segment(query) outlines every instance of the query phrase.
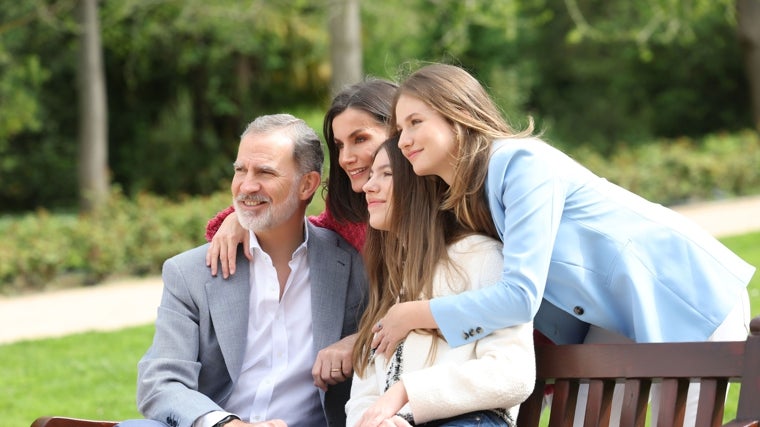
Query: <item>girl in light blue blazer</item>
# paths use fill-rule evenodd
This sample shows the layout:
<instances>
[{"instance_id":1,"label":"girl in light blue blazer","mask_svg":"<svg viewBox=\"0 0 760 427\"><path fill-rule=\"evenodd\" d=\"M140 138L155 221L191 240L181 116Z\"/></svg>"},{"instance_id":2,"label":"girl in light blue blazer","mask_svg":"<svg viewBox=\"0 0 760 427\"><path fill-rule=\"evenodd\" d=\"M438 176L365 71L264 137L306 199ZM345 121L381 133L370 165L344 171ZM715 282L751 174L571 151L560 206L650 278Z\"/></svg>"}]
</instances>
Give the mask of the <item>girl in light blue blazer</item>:
<instances>
[{"instance_id":1,"label":"girl in light blue blazer","mask_svg":"<svg viewBox=\"0 0 760 427\"><path fill-rule=\"evenodd\" d=\"M497 329L534 320L534 326L555 343L624 340L639 342L660 342L746 339L750 314L746 287L755 270L705 231L678 213L642 198L599 177L558 150L533 136L532 124L522 133L511 129L481 84L461 67L431 63L412 74L399 86L391 122L399 137L399 146L418 175L439 175L450 187L443 208L453 210L458 220L471 229L497 237L503 241L504 266L499 283L490 287L425 301L396 304L382 320L373 345L386 354L413 328L438 328L452 347L482 338Z\"/></svg>"}]
</instances>

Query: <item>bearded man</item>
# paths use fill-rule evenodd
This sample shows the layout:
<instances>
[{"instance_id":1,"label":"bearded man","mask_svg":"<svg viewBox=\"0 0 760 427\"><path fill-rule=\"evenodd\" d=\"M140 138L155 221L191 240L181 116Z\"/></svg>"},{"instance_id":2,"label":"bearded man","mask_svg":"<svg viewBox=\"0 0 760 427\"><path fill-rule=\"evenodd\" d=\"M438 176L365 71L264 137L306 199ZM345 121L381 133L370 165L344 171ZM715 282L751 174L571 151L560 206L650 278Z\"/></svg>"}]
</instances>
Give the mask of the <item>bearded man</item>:
<instances>
[{"instance_id":1,"label":"bearded man","mask_svg":"<svg viewBox=\"0 0 760 427\"><path fill-rule=\"evenodd\" d=\"M355 249L334 232L314 226L305 220L306 209L321 182L321 172L324 156L318 136L304 121L286 113L259 117L247 126L241 137L231 187L235 207L240 223L249 230L252 260L248 260L239 248L236 274L228 279L212 275L205 261L207 244L171 257L163 266L163 296L159 307L153 344L138 363L137 407L147 419L122 422L120 426L218 427L254 426L343 426L345 422L344 404L349 397L351 379L329 387L326 392L314 386L312 367L319 351L355 332L366 303L366 278L361 258Z\"/></svg>"}]
</instances>

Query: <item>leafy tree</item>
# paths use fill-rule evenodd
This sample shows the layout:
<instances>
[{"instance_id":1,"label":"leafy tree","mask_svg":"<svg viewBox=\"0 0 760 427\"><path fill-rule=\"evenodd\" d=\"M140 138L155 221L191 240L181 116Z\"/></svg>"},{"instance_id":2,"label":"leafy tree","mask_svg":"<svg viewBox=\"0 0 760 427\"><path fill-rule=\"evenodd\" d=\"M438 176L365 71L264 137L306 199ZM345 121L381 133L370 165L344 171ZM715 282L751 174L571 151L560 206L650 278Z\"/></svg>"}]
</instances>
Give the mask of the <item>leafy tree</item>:
<instances>
[{"instance_id":1,"label":"leafy tree","mask_svg":"<svg viewBox=\"0 0 760 427\"><path fill-rule=\"evenodd\" d=\"M76 200L76 109L70 107L76 99L75 80L75 50L76 44L74 10L77 2L73 0L46 1L42 0L32 0L21 2L3 2L0 8L0 116L0 206L5 210L12 210L59 206Z\"/></svg>"},{"instance_id":2,"label":"leafy tree","mask_svg":"<svg viewBox=\"0 0 760 427\"><path fill-rule=\"evenodd\" d=\"M104 42L113 50L108 60L109 92L124 95L110 101L109 110L123 118L112 126L112 160L116 181L125 183L129 193L147 190L175 196L185 193L206 194L228 184L229 159L233 158L243 126L257 115L302 105L315 104L326 95L329 75L325 57L327 37L320 11L303 1L269 2L265 1L241 2L230 0L208 2L195 0L152 2L126 0L119 2L109 2L104 8ZM166 174L166 170L190 172Z\"/></svg>"},{"instance_id":3,"label":"leafy tree","mask_svg":"<svg viewBox=\"0 0 760 427\"><path fill-rule=\"evenodd\" d=\"M608 154L621 142L634 143L657 136L698 135L719 129L734 130L744 128L748 122L746 88L731 17L725 13L730 0L696 0L688 2L670 2L663 0L649 0L641 2L610 2L602 0L524 0L520 12L521 19L529 20L532 30L521 33L518 44L520 52L533 53L533 72L528 109L535 112L552 140L570 145L589 144Z\"/></svg>"},{"instance_id":4,"label":"leafy tree","mask_svg":"<svg viewBox=\"0 0 760 427\"><path fill-rule=\"evenodd\" d=\"M347 52L330 46L336 22L358 30L351 36L352 46L361 46L363 67L369 75L398 79L424 61L446 61L464 66L482 80L517 127L531 114L553 143L592 146L606 154L622 143L631 145L654 136L692 135L743 128L751 124L748 90L736 37L737 23L732 0L644 0L637 2L594 0L466 0L391 0L360 3L361 26L332 14L337 4L359 4L357 0L310 1L306 0L213 0L121 0L100 3L99 11L108 97L108 158L114 183L130 195L148 191L177 198L187 194L207 194L229 185L229 160L233 157L243 125L259 114L281 111L321 111L329 101L332 79L340 74L330 54ZM79 112L72 106L77 94L79 27L74 12L79 0L31 0L0 3L0 198L3 211L76 205L77 195L77 147Z\"/></svg>"}]
</instances>

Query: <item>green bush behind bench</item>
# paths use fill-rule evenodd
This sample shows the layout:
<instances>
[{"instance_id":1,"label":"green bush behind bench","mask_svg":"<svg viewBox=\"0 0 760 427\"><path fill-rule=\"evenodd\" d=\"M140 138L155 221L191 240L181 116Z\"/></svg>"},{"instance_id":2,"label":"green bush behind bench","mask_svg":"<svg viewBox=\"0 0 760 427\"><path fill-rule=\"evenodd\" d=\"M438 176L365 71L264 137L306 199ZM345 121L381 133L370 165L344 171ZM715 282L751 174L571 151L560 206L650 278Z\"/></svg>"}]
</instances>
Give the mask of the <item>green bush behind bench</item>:
<instances>
[{"instance_id":1,"label":"green bush behind bench","mask_svg":"<svg viewBox=\"0 0 760 427\"><path fill-rule=\"evenodd\" d=\"M188 197L180 201L173 201L148 194L127 197L115 187L108 207L101 212L86 216L69 213L55 213L42 210L24 215L0 217L0 295L88 283L93 284L113 276L157 274L166 258L204 242L205 225L210 217L230 204L230 193L225 189L210 197ZM614 154L607 157L585 148L562 147L575 158L597 173L651 200L665 205L760 193L760 139L754 130L730 134L710 135L698 140L687 139L663 140L628 147L622 144ZM323 202L318 196L310 207L309 213L322 212Z\"/></svg>"}]
</instances>

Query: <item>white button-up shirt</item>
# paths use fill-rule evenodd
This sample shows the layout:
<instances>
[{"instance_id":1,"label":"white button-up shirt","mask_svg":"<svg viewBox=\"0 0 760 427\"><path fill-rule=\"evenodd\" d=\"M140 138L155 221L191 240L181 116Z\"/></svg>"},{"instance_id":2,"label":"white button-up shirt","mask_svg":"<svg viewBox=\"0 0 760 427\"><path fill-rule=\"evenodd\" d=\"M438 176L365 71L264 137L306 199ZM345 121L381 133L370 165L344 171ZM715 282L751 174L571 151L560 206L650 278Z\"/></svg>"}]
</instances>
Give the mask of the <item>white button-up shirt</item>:
<instances>
[{"instance_id":1,"label":"white button-up shirt","mask_svg":"<svg viewBox=\"0 0 760 427\"><path fill-rule=\"evenodd\" d=\"M290 271L281 300L278 277L270 257L261 248L255 236L251 233L251 285L247 341L242 370L225 408L254 423L269 419L283 419L290 426L322 426L326 424L318 390L314 385L311 371L315 358L313 346L311 295L307 251L308 230L304 242L294 252L289 263Z\"/></svg>"}]
</instances>

